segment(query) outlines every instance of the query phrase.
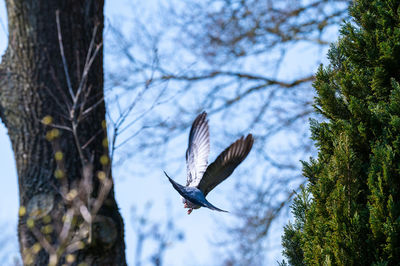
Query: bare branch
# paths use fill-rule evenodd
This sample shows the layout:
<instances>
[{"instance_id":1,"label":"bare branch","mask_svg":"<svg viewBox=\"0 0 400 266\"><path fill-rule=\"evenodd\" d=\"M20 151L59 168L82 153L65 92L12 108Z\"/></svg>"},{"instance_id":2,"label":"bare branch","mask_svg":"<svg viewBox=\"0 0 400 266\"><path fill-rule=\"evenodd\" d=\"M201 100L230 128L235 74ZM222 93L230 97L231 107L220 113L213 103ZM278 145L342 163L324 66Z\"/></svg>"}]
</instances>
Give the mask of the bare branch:
<instances>
[{"instance_id":1,"label":"bare branch","mask_svg":"<svg viewBox=\"0 0 400 266\"><path fill-rule=\"evenodd\" d=\"M58 39L59 43L60 51L64 69L66 81L67 81L67 85L71 98L74 98L74 93L72 89L72 85L70 79L70 77L68 71L68 66L66 61L66 57L65 57L63 44L62 39L62 35L59 16L60 11L58 9L56 12L56 19L58 35Z\"/></svg>"}]
</instances>

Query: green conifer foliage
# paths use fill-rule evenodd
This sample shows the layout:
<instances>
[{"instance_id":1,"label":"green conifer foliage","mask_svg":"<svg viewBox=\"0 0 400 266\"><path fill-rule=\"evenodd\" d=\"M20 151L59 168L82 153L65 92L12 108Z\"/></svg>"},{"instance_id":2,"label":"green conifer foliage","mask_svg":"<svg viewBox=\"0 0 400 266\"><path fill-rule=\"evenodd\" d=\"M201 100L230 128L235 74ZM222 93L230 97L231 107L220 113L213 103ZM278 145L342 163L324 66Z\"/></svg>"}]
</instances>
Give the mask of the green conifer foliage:
<instances>
[{"instance_id":1,"label":"green conifer foliage","mask_svg":"<svg viewBox=\"0 0 400 266\"><path fill-rule=\"evenodd\" d=\"M306 219L305 215L306 211L310 206L310 194L305 187L301 186L300 189L300 193L295 197L292 206L291 204L292 213L295 218L294 224L290 223L284 227L284 234L282 238L282 245L284 248L283 255L288 258L288 264L295 266L300 266L304 265L304 257L301 244L302 234L304 226ZM280 265L283 266L287 264L284 260Z\"/></svg>"},{"instance_id":2,"label":"green conifer foliage","mask_svg":"<svg viewBox=\"0 0 400 266\"><path fill-rule=\"evenodd\" d=\"M323 122L311 121L312 137L319 151L318 158L304 164L303 173L308 180L307 192L311 194L311 202L307 208L302 208L298 200L294 202L293 209L297 208L294 225L288 225L283 236L284 254L290 262L302 255L304 265L400 265L400 24L400 0L357 0L349 10L354 20L344 24L341 29L341 36L336 44L332 46L329 52L330 65L319 69L314 86L317 92L315 109L327 119ZM300 216L305 216L305 221L300 230L287 230L297 226ZM290 253L288 247L299 247L296 252ZM298 214L299 208L304 214Z\"/></svg>"}]
</instances>

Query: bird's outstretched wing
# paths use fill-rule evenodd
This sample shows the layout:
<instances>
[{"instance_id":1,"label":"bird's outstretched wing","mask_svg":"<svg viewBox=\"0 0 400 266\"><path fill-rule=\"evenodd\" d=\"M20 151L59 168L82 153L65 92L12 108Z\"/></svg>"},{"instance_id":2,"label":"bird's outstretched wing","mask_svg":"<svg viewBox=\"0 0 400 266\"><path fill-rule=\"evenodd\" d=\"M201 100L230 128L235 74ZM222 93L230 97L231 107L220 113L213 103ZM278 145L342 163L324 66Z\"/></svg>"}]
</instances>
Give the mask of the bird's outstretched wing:
<instances>
[{"instance_id":1,"label":"bird's outstretched wing","mask_svg":"<svg viewBox=\"0 0 400 266\"><path fill-rule=\"evenodd\" d=\"M195 119L190 130L188 146L186 153L187 173L187 186L197 186L206 170L208 163L208 158L210 150L209 133L208 124L206 118L208 113L203 112Z\"/></svg>"},{"instance_id":2,"label":"bird's outstretched wing","mask_svg":"<svg viewBox=\"0 0 400 266\"><path fill-rule=\"evenodd\" d=\"M232 174L235 168L246 158L252 147L254 141L253 137L250 133L245 139L242 137L236 141L223 151L217 158L213 163L208 166L202 178L197 187L203 192L205 196L213 189L219 184Z\"/></svg>"}]
</instances>

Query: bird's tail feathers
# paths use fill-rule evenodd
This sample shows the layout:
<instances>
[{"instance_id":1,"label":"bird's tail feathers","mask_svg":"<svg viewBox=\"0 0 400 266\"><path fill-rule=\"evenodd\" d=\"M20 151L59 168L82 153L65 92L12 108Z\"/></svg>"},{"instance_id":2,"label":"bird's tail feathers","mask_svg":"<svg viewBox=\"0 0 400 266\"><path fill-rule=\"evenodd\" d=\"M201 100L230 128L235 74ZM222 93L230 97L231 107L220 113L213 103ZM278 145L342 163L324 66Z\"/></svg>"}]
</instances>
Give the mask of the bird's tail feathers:
<instances>
[{"instance_id":1,"label":"bird's tail feathers","mask_svg":"<svg viewBox=\"0 0 400 266\"><path fill-rule=\"evenodd\" d=\"M229 213L228 211L220 209L216 207L206 200L205 199L204 207L206 207L212 210L218 211L221 212L225 212Z\"/></svg>"}]
</instances>

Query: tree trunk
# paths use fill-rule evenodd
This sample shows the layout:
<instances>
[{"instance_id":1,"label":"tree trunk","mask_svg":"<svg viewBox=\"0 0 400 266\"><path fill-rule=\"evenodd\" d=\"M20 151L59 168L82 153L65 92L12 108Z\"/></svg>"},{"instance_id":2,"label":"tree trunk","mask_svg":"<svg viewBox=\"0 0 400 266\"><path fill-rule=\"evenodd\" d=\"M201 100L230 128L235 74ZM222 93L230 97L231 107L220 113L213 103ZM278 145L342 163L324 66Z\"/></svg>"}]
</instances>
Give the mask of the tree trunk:
<instances>
[{"instance_id":1,"label":"tree trunk","mask_svg":"<svg viewBox=\"0 0 400 266\"><path fill-rule=\"evenodd\" d=\"M118 210L111 182L102 182L106 179L111 180L110 162L108 158L107 135L105 123L105 108L103 98L103 55L100 47L87 75L84 73L91 42L94 41L94 47L102 42L103 18L103 0L50 0L7 0L7 7L9 26L9 41L7 50L0 66L0 116L8 131L12 144L17 167L19 187L20 215L18 230L20 249L24 264L45 265L60 265L64 263L71 265L126 265L123 222ZM59 25L56 19L59 10ZM58 41L61 35L63 46ZM79 118L76 110L81 110ZM97 212L95 205L100 203ZM81 94L77 91L83 87ZM62 51L65 55L63 63Z\"/></svg>"}]
</instances>

